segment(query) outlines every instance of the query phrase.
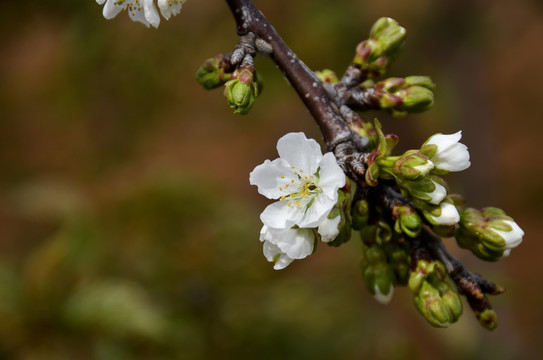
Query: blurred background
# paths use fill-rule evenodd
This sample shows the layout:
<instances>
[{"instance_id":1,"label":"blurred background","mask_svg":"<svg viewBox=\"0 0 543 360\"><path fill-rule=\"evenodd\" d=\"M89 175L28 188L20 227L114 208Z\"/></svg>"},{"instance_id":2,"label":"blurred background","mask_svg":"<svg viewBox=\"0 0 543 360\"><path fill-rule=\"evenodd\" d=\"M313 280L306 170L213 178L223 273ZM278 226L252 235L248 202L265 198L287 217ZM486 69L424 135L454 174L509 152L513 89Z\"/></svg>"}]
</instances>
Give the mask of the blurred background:
<instances>
[{"instance_id":1,"label":"blurred background","mask_svg":"<svg viewBox=\"0 0 543 360\"><path fill-rule=\"evenodd\" d=\"M233 116L220 90L205 92L193 78L204 59L231 50L237 40L233 20L224 1L188 1L178 16L161 23L158 31L130 21L125 13L108 22L101 16L102 8L92 0L0 1L0 320L0 359L466 359L531 359L542 353L543 298L540 236L537 228L542 212L541 114L543 73L543 3L538 0L449 1L281 0L255 2L299 57L315 70L330 68L341 74L354 54L355 45L366 37L373 22L381 16L393 17L408 30L407 46L388 76L430 75L437 84L435 106L429 112L396 120L379 114L386 132L400 135L399 151L417 147L435 132L452 133L461 129L472 156L472 168L447 178L455 191L466 195L469 207L497 206L506 210L526 232L524 243L500 263L483 263L448 239L447 247L471 269L508 288L505 294L491 299L499 315L499 328L491 333L480 327L466 304L461 321L447 329L434 329L417 313L407 288L398 288L390 305L379 305L365 289L360 272L360 245L357 238L337 249L321 245L313 256L276 272L261 254L259 214L268 203L248 182L248 173L265 159L276 158L275 141L287 132L300 131L320 140L315 123L270 60L258 58L257 65L265 80L265 90L248 116Z\"/></svg>"}]
</instances>

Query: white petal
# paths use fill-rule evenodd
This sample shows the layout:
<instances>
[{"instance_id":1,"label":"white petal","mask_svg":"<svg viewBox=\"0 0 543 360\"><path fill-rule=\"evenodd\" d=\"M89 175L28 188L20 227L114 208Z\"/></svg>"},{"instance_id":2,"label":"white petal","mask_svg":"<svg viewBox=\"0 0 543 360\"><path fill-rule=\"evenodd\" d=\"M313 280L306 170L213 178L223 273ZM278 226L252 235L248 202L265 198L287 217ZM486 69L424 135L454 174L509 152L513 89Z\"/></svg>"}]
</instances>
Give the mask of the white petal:
<instances>
[{"instance_id":1,"label":"white petal","mask_svg":"<svg viewBox=\"0 0 543 360\"><path fill-rule=\"evenodd\" d=\"M427 144L432 145L437 145L438 149L438 153L441 150L446 148L456 143L461 139L462 135L461 136L461 131L456 132L458 133L450 134L437 134L431 137L426 143Z\"/></svg>"},{"instance_id":2,"label":"white petal","mask_svg":"<svg viewBox=\"0 0 543 360\"><path fill-rule=\"evenodd\" d=\"M346 181L346 177L343 171L340 166L339 166L335 157L331 152L327 152L323 157L319 164L320 168L319 173L320 178L318 184L319 188L323 191L325 195L337 201L337 191L345 185Z\"/></svg>"},{"instance_id":3,"label":"white petal","mask_svg":"<svg viewBox=\"0 0 543 360\"><path fill-rule=\"evenodd\" d=\"M160 23L160 17L156 8L153 0L143 0L144 15L146 20L154 27L157 29Z\"/></svg>"},{"instance_id":4,"label":"white petal","mask_svg":"<svg viewBox=\"0 0 543 360\"><path fill-rule=\"evenodd\" d=\"M445 187L433 180L431 181L435 184L435 189L432 193L427 193L431 198L432 199L428 202L434 205L439 205L444 198L446 197L447 193Z\"/></svg>"},{"instance_id":5,"label":"white petal","mask_svg":"<svg viewBox=\"0 0 543 360\"><path fill-rule=\"evenodd\" d=\"M169 19L172 15L174 16L178 14L181 10L182 6L184 2L183 0L158 0L158 5L162 15L165 19L169 20Z\"/></svg>"},{"instance_id":6,"label":"white petal","mask_svg":"<svg viewBox=\"0 0 543 360\"><path fill-rule=\"evenodd\" d=\"M386 295L382 293L377 283L374 287L375 292L374 297L377 301L383 304L388 304L392 298L394 290L394 288L392 284L390 284L390 287L388 292Z\"/></svg>"},{"instance_id":7,"label":"white petal","mask_svg":"<svg viewBox=\"0 0 543 360\"><path fill-rule=\"evenodd\" d=\"M435 165L438 169L450 171L461 171L467 169L471 164L469 160L470 158L469 152L467 146L461 143L457 143L448 147L442 151L438 151L432 159Z\"/></svg>"},{"instance_id":8,"label":"white petal","mask_svg":"<svg viewBox=\"0 0 543 360\"><path fill-rule=\"evenodd\" d=\"M274 269L279 270L283 269L289 265L293 260L283 253L281 251L277 246L267 241L263 245L263 253L266 258L269 262L274 262Z\"/></svg>"},{"instance_id":9,"label":"white petal","mask_svg":"<svg viewBox=\"0 0 543 360\"><path fill-rule=\"evenodd\" d=\"M96 0L96 2L100 5L105 4L103 3L107 0Z\"/></svg>"},{"instance_id":10,"label":"white petal","mask_svg":"<svg viewBox=\"0 0 543 360\"><path fill-rule=\"evenodd\" d=\"M442 202L440 206L441 208L441 215L437 217L430 215L436 222L442 225L453 225L457 223L460 219L459 213L454 205L446 202Z\"/></svg>"},{"instance_id":11,"label":"white petal","mask_svg":"<svg viewBox=\"0 0 543 360\"><path fill-rule=\"evenodd\" d=\"M512 227L512 231L505 231L499 230L492 228L490 229L502 237L506 241L505 249L511 249L517 246L523 241L524 231L520 228L516 222L508 220L504 220L504 222Z\"/></svg>"},{"instance_id":12,"label":"white petal","mask_svg":"<svg viewBox=\"0 0 543 360\"><path fill-rule=\"evenodd\" d=\"M287 229L289 230L278 231L273 234L275 238L275 243L282 252L286 254L289 258L296 259L302 259L313 253L315 237L313 231L310 229ZM271 228L270 231L275 232Z\"/></svg>"},{"instance_id":13,"label":"white petal","mask_svg":"<svg viewBox=\"0 0 543 360\"><path fill-rule=\"evenodd\" d=\"M119 0L107 0L107 1L103 9L103 14L104 18L108 19L112 19L113 18L119 13L127 7L127 3L126 1L119 5L117 4Z\"/></svg>"},{"instance_id":14,"label":"white petal","mask_svg":"<svg viewBox=\"0 0 543 360\"><path fill-rule=\"evenodd\" d=\"M334 240L338 236L340 231L338 227L341 218L340 214L333 219L325 218L322 223L318 227L318 232L321 236L321 240L324 242L329 242Z\"/></svg>"},{"instance_id":15,"label":"white petal","mask_svg":"<svg viewBox=\"0 0 543 360\"><path fill-rule=\"evenodd\" d=\"M314 139L307 139L304 133L288 133L279 139L277 145L277 150L281 158L287 160L291 166L294 166L298 170L303 170L306 174L311 175L317 171L318 165L322 157L322 154L320 146Z\"/></svg>"},{"instance_id":16,"label":"white petal","mask_svg":"<svg viewBox=\"0 0 543 360\"><path fill-rule=\"evenodd\" d=\"M272 228L279 229L288 229L299 222L304 216L304 212L305 208L301 206L299 207L291 203L289 207L289 201L285 200L286 201L277 201L267 206L260 216L261 221L266 225Z\"/></svg>"},{"instance_id":17,"label":"white petal","mask_svg":"<svg viewBox=\"0 0 543 360\"><path fill-rule=\"evenodd\" d=\"M322 221L326 218L335 205L337 201L337 195L335 200L328 197L324 194L319 194L313 198L313 203L307 208L303 214L302 218L296 220L295 224L303 228L313 228L319 226Z\"/></svg>"},{"instance_id":18,"label":"white petal","mask_svg":"<svg viewBox=\"0 0 543 360\"><path fill-rule=\"evenodd\" d=\"M250 174L249 180L251 185L257 185L259 193L270 199L277 199L284 195L290 194L293 191L297 191L299 181L292 171L287 161L283 159L276 159L273 161L267 160L262 164L257 166ZM291 183L293 179L295 183ZM292 191L288 191L289 187Z\"/></svg>"}]
</instances>

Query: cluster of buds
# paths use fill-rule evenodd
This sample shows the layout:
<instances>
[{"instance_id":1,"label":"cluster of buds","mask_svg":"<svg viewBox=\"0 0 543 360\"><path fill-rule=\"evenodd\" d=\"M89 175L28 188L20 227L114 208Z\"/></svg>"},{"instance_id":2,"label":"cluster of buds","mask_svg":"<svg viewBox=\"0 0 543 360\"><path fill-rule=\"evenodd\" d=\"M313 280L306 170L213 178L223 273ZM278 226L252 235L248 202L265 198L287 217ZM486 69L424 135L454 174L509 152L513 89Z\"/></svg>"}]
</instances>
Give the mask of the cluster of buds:
<instances>
[{"instance_id":1,"label":"cluster of buds","mask_svg":"<svg viewBox=\"0 0 543 360\"><path fill-rule=\"evenodd\" d=\"M224 85L224 95L227 101L228 106L233 110L235 114L247 114L253 106L255 99L261 92L263 87L263 83L261 78L255 70L254 61L254 36L252 34L242 38L235 51L225 56L221 54L206 60L196 73L196 79L207 91Z\"/></svg>"},{"instance_id":2,"label":"cluster of buds","mask_svg":"<svg viewBox=\"0 0 543 360\"><path fill-rule=\"evenodd\" d=\"M397 57L405 42L406 31L394 20L390 18L380 18L373 26L371 30L369 39L358 44L355 56L352 62L359 67L362 71L366 72L368 78L372 78L383 75L388 67Z\"/></svg>"},{"instance_id":3,"label":"cluster of buds","mask_svg":"<svg viewBox=\"0 0 543 360\"><path fill-rule=\"evenodd\" d=\"M433 326L440 327L446 327L455 322L459 319L462 313L462 303L458 294L446 281L447 273L443 264L438 261L419 260L411 271L408 284L411 291L413 292L415 305L419 311Z\"/></svg>"}]
</instances>

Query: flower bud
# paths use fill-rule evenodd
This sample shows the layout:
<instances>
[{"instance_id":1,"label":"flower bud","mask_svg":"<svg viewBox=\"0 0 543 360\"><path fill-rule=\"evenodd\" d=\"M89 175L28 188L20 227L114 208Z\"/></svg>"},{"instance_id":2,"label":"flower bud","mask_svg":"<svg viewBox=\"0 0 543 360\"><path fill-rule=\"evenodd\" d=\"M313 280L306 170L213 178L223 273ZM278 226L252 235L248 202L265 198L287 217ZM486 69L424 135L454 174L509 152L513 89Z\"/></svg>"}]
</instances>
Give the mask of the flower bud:
<instances>
[{"instance_id":1,"label":"flower bud","mask_svg":"<svg viewBox=\"0 0 543 360\"><path fill-rule=\"evenodd\" d=\"M379 76L385 73L386 69L395 59L399 54L401 48L405 41L405 29L399 25L395 20L388 18L380 18L374 25L370 33L370 38L362 42L357 46L356 53L353 63L357 65L363 70L367 71L370 78Z\"/></svg>"},{"instance_id":2,"label":"flower bud","mask_svg":"<svg viewBox=\"0 0 543 360\"><path fill-rule=\"evenodd\" d=\"M377 58L383 55L389 57L396 57L399 51L405 42L406 30L402 27L394 19L384 17L377 20L370 32L370 39L375 41L378 45L379 51L376 51L374 55Z\"/></svg>"},{"instance_id":3,"label":"flower bud","mask_svg":"<svg viewBox=\"0 0 543 360\"><path fill-rule=\"evenodd\" d=\"M494 330L496 329L498 325L497 318L497 313L492 309L486 309L479 313L476 313L479 323L484 327L489 330Z\"/></svg>"},{"instance_id":4,"label":"flower bud","mask_svg":"<svg viewBox=\"0 0 543 360\"><path fill-rule=\"evenodd\" d=\"M426 176L417 180L411 181L406 181L401 178L398 179L399 185L413 197L433 205L439 205L447 195L447 190L440 182L441 180L436 177ZM434 215L438 216L441 214L436 211Z\"/></svg>"},{"instance_id":5,"label":"flower bud","mask_svg":"<svg viewBox=\"0 0 543 360\"><path fill-rule=\"evenodd\" d=\"M319 79L321 82L326 83L335 83L339 82L339 79L335 72L329 69L324 69L321 71L316 71L315 74Z\"/></svg>"},{"instance_id":6,"label":"flower bud","mask_svg":"<svg viewBox=\"0 0 543 360\"><path fill-rule=\"evenodd\" d=\"M454 225L458 223L460 219L459 213L454 205L446 201L442 201L439 206L427 207L423 209L423 213L426 219L433 225L443 225L447 226Z\"/></svg>"},{"instance_id":7,"label":"flower bud","mask_svg":"<svg viewBox=\"0 0 543 360\"><path fill-rule=\"evenodd\" d=\"M367 200L361 199L356 202L351 208L352 226L353 229L358 230L362 229L363 227L367 225L369 217L369 204Z\"/></svg>"},{"instance_id":8,"label":"flower bud","mask_svg":"<svg viewBox=\"0 0 543 360\"><path fill-rule=\"evenodd\" d=\"M438 174L445 174L451 171L459 171L464 170L470 166L470 156L466 145L458 142L462 136L460 131L451 135L438 134L434 135L425 142L421 148L421 153L429 158L434 164Z\"/></svg>"},{"instance_id":9,"label":"flower bud","mask_svg":"<svg viewBox=\"0 0 543 360\"><path fill-rule=\"evenodd\" d=\"M415 304L420 313L426 318L431 325L438 327L446 327L455 322L459 319L462 313L462 303L458 294L444 281L439 279L436 275L433 274L426 277L421 284L420 291L414 295L414 300Z\"/></svg>"},{"instance_id":10,"label":"flower bud","mask_svg":"<svg viewBox=\"0 0 543 360\"><path fill-rule=\"evenodd\" d=\"M482 259L489 261L496 261L505 256L509 255L510 251L521 243L524 233L512 218L508 216L501 209L489 207L481 210L470 208L465 209L461 214L459 229L456 231L455 236L460 247L471 250L474 254Z\"/></svg>"},{"instance_id":11,"label":"flower bud","mask_svg":"<svg viewBox=\"0 0 543 360\"><path fill-rule=\"evenodd\" d=\"M368 291L380 302L386 304L392 299L395 278L393 270L387 263L385 254L382 248L377 245L373 245L366 249L364 258L361 264L361 267Z\"/></svg>"},{"instance_id":12,"label":"flower bud","mask_svg":"<svg viewBox=\"0 0 543 360\"><path fill-rule=\"evenodd\" d=\"M397 175L409 180L416 180L424 176L428 175L433 168L434 168L434 164L425 156L417 152L411 152L395 161L393 168L393 172Z\"/></svg>"},{"instance_id":13,"label":"flower bud","mask_svg":"<svg viewBox=\"0 0 543 360\"><path fill-rule=\"evenodd\" d=\"M196 79L204 88L208 90L216 88L222 85L230 79L231 74L225 73L223 69L219 66L222 60L223 56L218 54L215 58L211 58L206 60L198 70L196 74Z\"/></svg>"},{"instance_id":14,"label":"flower bud","mask_svg":"<svg viewBox=\"0 0 543 360\"><path fill-rule=\"evenodd\" d=\"M247 114L252 107L256 96L258 95L258 87L257 83L253 82L253 73L248 69L239 69L234 72L233 79L225 83L225 94L229 106L233 109L235 114Z\"/></svg>"},{"instance_id":15,"label":"flower bud","mask_svg":"<svg viewBox=\"0 0 543 360\"><path fill-rule=\"evenodd\" d=\"M394 206L393 211L393 216L396 220L395 223L394 228L397 233L404 233L408 236L413 238L417 236L420 231L421 227L421 220L419 216L414 209L407 205L403 205L399 206Z\"/></svg>"},{"instance_id":16,"label":"flower bud","mask_svg":"<svg viewBox=\"0 0 543 360\"><path fill-rule=\"evenodd\" d=\"M447 274L444 265L439 261L435 261L419 260L416 264L415 269L411 270L408 282L408 286L413 293L419 293L421 288L422 283L428 275L432 274L436 276L440 279L445 279Z\"/></svg>"},{"instance_id":17,"label":"flower bud","mask_svg":"<svg viewBox=\"0 0 543 360\"><path fill-rule=\"evenodd\" d=\"M410 250L408 242L390 242L383 245L383 247L387 256L388 263L394 272L396 277L397 283L403 285L407 285L410 273Z\"/></svg>"}]
</instances>

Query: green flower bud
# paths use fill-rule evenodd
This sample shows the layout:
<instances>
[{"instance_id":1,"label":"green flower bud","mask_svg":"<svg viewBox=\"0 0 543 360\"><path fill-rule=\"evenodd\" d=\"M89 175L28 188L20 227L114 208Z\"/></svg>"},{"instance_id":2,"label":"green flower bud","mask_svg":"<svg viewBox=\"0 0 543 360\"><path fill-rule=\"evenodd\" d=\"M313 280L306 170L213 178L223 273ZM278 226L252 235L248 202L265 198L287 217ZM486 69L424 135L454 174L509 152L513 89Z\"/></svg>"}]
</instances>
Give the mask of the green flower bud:
<instances>
[{"instance_id":1,"label":"green flower bud","mask_svg":"<svg viewBox=\"0 0 543 360\"><path fill-rule=\"evenodd\" d=\"M432 169L434 168L434 164L425 156L417 152L410 152L395 161L394 165L392 170L396 176L400 176L406 179L411 180L416 180L429 174Z\"/></svg>"},{"instance_id":2,"label":"green flower bud","mask_svg":"<svg viewBox=\"0 0 543 360\"><path fill-rule=\"evenodd\" d=\"M471 250L477 256L484 260L491 261L496 261L505 256L508 256L511 250L522 242L522 237L524 233L520 227L514 222L512 218L506 215L501 209L489 207L481 210L470 208L464 209L460 215L460 226L455 235L457 241L460 247Z\"/></svg>"},{"instance_id":3,"label":"green flower bud","mask_svg":"<svg viewBox=\"0 0 543 360\"><path fill-rule=\"evenodd\" d=\"M487 329L492 331L496 329L498 325L497 318L497 313L492 309L485 309L480 313L476 313L476 315L480 324Z\"/></svg>"},{"instance_id":4,"label":"green flower bud","mask_svg":"<svg viewBox=\"0 0 543 360\"><path fill-rule=\"evenodd\" d=\"M447 274L444 265L439 261L435 261L419 260L416 265L416 268L411 271L408 283L410 290L414 293L419 293L422 283L428 275L432 274L436 276L440 279L445 279Z\"/></svg>"},{"instance_id":5,"label":"green flower bud","mask_svg":"<svg viewBox=\"0 0 543 360\"><path fill-rule=\"evenodd\" d=\"M432 91L435 87L435 85L429 76L409 76L405 78L405 85L408 86L418 86L426 88Z\"/></svg>"},{"instance_id":6,"label":"green flower bud","mask_svg":"<svg viewBox=\"0 0 543 360\"><path fill-rule=\"evenodd\" d=\"M395 279L394 273L391 267L387 263L386 256L382 248L378 245L374 245L366 249L364 258L362 261L361 266L366 285L369 292L381 303L388 303L392 298Z\"/></svg>"},{"instance_id":7,"label":"green flower bud","mask_svg":"<svg viewBox=\"0 0 543 360\"><path fill-rule=\"evenodd\" d=\"M405 242L390 242L383 245L387 258L388 263L394 272L396 277L397 282L401 285L407 285L409 279L410 271L410 250L409 243Z\"/></svg>"},{"instance_id":8,"label":"green flower bud","mask_svg":"<svg viewBox=\"0 0 543 360\"><path fill-rule=\"evenodd\" d=\"M357 65L363 70L367 71L370 78L379 76L385 73L386 69L395 59L399 54L399 52L405 41L405 29L399 25L395 20L388 18L380 18L374 25L370 33L370 38L360 43L357 47L353 63Z\"/></svg>"},{"instance_id":9,"label":"green flower bud","mask_svg":"<svg viewBox=\"0 0 543 360\"><path fill-rule=\"evenodd\" d=\"M447 194L447 190L442 184L442 180L433 176L425 176L416 180L408 180L398 177L397 181L401 188L407 192L411 197L428 203L432 205L439 205L445 198ZM432 214L439 216L440 212L439 208L435 208L436 214Z\"/></svg>"},{"instance_id":10,"label":"green flower bud","mask_svg":"<svg viewBox=\"0 0 543 360\"><path fill-rule=\"evenodd\" d=\"M339 82L339 79L335 72L329 69L324 69L321 71L316 71L315 74L319 79L321 82L326 83L335 83Z\"/></svg>"},{"instance_id":11,"label":"green flower bud","mask_svg":"<svg viewBox=\"0 0 543 360\"><path fill-rule=\"evenodd\" d=\"M376 223L378 224L364 226L360 231L361 237L363 242L367 244L383 244L390 241L392 238L392 231L390 227L385 221L380 221Z\"/></svg>"},{"instance_id":12,"label":"green flower bud","mask_svg":"<svg viewBox=\"0 0 543 360\"><path fill-rule=\"evenodd\" d=\"M231 78L231 74L225 73L223 69L219 66L223 58L222 54L217 56L218 57L207 59L203 64L198 70L196 74L196 79L204 88L208 90L216 88L222 85Z\"/></svg>"},{"instance_id":13,"label":"green flower bud","mask_svg":"<svg viewBox=\"0 0 543 360\"><path fill-rule=\"evenodd\" d=\"M238 69L234 74L233 79L225 83L225 94L229 106L233 109L235 114L247 114L252 107L256 96L258 96L258 87L257 83L253 82L253 73L248 69Z\"/></svg>"},{"instance_id":14,"label":"green flower bud","mask_svg":"<svg viewBox=\"0 0 543 360\"><path fill-rule=\"evenodd\" d=\"M351 210L352 224L352 228L356 230L360 230L367 225L369 217L369 204L367 200L363 199L358 201L352 206Z\"/></svg>"},{"instance_id":15,"label":"green flower bud","mask_svg":"<svg viewBox=\"0 0 543 360\"><path fill-rule=\"evenodd\" d=\"M384 17L377 20L370 32L370 39L375 41L378 45L379 51L375 51L374 57L378 57L385 56L394 58L398 56L399 51L405 42L406 30L402 27L394 19Z\"/></svg>"},{"instance_id":16,"label":"green flower bud","mask_svg":"<svg viewBox=\"0 0 543 360\"><path fill-rule=\"evenodd\" d=\"M414 300L415 304L420 313L429 321L431 325L438 327L447 327L458 320L462 313L462 303L458 294L444 281L439 279L436 275L433 274L426 277L421 284L420 291L414 295Z\"/></svg>"},{"instance_id":17,"label":"green flower bud","mask_svg":"<svg viewBox=\"0 0 543 360\"><path fill-rule=\"evenodd\" d=\"M408 236L413 238L417 236L421 229L421 220L419 216L414 209L407 205L402 205L400 206L394 206L393 211L393 216L396 220L395 223L394 228L397 233L404 233Z\"/></svg>"}]
</instances>

